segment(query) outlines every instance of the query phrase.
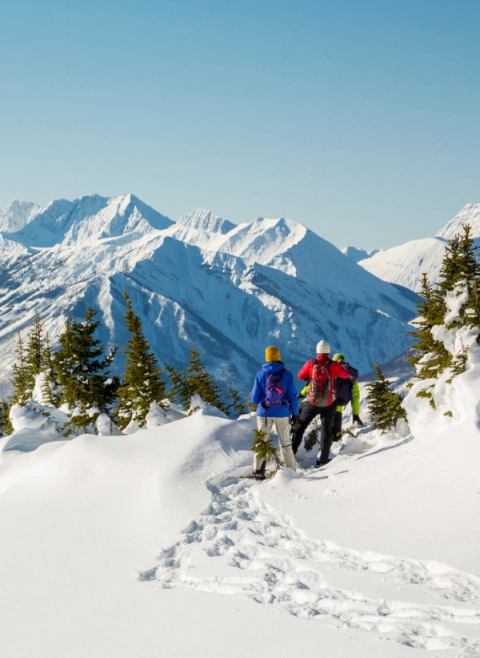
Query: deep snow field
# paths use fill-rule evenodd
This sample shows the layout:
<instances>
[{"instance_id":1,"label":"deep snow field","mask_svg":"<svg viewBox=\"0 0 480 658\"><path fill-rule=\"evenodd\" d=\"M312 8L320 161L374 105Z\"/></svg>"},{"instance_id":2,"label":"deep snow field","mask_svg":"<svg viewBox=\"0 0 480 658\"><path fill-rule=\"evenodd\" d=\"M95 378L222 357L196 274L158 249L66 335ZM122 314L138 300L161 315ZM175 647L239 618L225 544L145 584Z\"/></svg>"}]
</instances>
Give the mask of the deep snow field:
<instances>
[{"instance_id":1,"label":"deep snow field","mask_svg":"<svg viewBox=\"0 0 480 658\"><path fill-rule=\"evenodd\" d=\"M457 378L451 390L464 401L454 419L443 418L436 424L416 409L413 437L406 431L383 436L371 431L344 438L335 458L323 471L310 468L315 454L302 455L302 468L295 474L284 469L262 484L239 476L250 472L251 417L230 422L207 409L158 428L124 436L81 436L71 440L46 443L32 451L31 429L0 440L0 526L2 530L0 569L1 658L88 658L221 657L367 656L371 657L480 656L480 446L478 380L469 372Z\"/></svg>"}]
</instances>

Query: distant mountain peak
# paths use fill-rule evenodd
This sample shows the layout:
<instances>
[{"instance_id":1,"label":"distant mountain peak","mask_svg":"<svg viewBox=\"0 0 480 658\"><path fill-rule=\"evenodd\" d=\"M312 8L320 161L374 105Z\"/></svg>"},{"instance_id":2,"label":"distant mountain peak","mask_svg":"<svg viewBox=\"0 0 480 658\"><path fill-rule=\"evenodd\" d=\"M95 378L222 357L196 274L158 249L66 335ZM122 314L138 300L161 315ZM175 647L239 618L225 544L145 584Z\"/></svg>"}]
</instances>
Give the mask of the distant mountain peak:
<instances>
[{"instance_id":1,"label":"distant mountain peak","mask_svg":"<svg viewBox=\"0 0 480 658\"><path fill-rule=\"evenodd\" d=\"M16 231L9 233L8 237L26 246L46 248L61 243L70 245L83 242L88 242L130 234L140 235L155 229L164 229L173 224L172 220L162 215L131 193L114 197L105 197L98 194L92 194L72 200L62 199L54 200L31 217L29 222Z\"/></svg>"},{"instance_id":2,"label":"distant mountain peak","mask_svg":"<svg viewBox=\"0 0 480 658\"><path fill-rule=\"evenodd\" d=\"M31 220L31 218L41 210L41 206L34 202L17 200L14 200L6 206L4 210L0 209L0 232L13 232L20 229Z\"/></svg>"},{"instance_id":3,"label":"distant mountain peak","mask_svg":"<svg viewBox=\"0 0 480 658\"><path fill-rule=\"evenodd\" d=\"M480 203L472 203L466 205L444 226L436 233L436 237L443 238L449 240L456 234L462 231L463 225L468 224L472 227L472 237L476 238L480 238Z\"/></svg>"},{"instance_id":4,"label":"distant mountain peak","mask_svg":"<svg viewBox=\"0 0 480 658\"><path fill-rule=\"evenodd\" d=\"M469 224L472 229L471 237L480 245L480 203L473 203L465 206L432 237L412 240L400 245L387 249L360 261L359 264L374 275L388 282L400 285L414 291L418 291L422 273L426 273L431 282L437 281L439 276L446 245L450 239L460 232L464 224Z\"/></svg>"},{"instance_id":5,"label":"distant mountain peak","mask_svg":"<svg viewBox=\"0 0 480 658\"><path fill-rule=\"evenodd\" d=\"M374 249L369 251L364 249L349 245L341 248L340 251L351 260L356 263L357 263L361 260L371 257L380 251L378 249Z\"/></svg>"}]
</instances>

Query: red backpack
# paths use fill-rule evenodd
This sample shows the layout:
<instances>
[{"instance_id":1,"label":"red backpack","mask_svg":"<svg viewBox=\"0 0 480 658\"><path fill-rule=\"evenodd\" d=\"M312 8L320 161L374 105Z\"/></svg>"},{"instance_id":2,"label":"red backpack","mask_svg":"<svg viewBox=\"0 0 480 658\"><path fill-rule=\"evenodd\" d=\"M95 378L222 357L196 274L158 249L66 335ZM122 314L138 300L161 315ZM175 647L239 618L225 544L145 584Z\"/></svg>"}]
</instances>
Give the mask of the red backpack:
<instances>
[{"instance_id":1,"label":"red backpack","mask_svg":"<svg viewBox=\"0 0 480 658\"><path fill-rule=\"evenodd\" d=\"M311 404L318 407L327 407L333 402L334 396L334 384L330 369L331 360L329 359L323 363L318 363L313 360L312 376L309 384L308 399Z\"/></svg>"}]
</instances>

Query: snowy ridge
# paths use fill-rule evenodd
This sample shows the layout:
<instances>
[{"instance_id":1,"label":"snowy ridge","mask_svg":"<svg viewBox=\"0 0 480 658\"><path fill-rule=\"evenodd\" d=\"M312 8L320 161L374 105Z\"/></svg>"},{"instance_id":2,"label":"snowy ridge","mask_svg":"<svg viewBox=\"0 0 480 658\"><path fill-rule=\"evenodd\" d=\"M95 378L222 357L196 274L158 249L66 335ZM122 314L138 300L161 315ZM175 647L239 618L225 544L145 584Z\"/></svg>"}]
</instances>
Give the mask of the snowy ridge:
<instances>
[{"instance_id":1,"label":"snowy ridge","mask_svg":"<svg viewBox=\"0 0 480 658\"><path fill-rule=\"evenodd\" d=\"M156 212L132 194L112 198L108 198L97 195L88 196L72 201L61 199L52 202L37 214L17 232L8 234L10 238L28 246L45 248L60 244L70 245L129 234L141 235L153 229L162 229L168 227L172 221Z\"/></svg>"},{"instance_id":2,"label":"snowy ridge","mask_svg":"<svg viewBox=\"0 0 480 658\"><path fill-rule=\"evenodd\" d=\"M283 218L271 219L259 217L249 224L241 224L228 234L221 246L221 250L235 255L249 262L256 262L279 269L292 276L297 276L296 264L285 255L296 245L301 242L307 233L307 229L301 225Z\"/></svg>"},{"instance_id":3,"label":"snowy ridge","mask_svg":"<svg viewBox=\"0 0 480 658\"><path fill-rule=\"evenodd\" d=\"M367 258L358 261L359 265L376 276L391 283L400 285L414 291L418 291L420 280L422 273L426 273L430 281L434 282L438 278L446 244L453 236L461 232L464 224L469 224L472 229L472 235L477 245L480 245L480 204L468 204L443 227L437 233L434 237L410 241L398 246L381 251Z\"/></svg>"}]
</instances>

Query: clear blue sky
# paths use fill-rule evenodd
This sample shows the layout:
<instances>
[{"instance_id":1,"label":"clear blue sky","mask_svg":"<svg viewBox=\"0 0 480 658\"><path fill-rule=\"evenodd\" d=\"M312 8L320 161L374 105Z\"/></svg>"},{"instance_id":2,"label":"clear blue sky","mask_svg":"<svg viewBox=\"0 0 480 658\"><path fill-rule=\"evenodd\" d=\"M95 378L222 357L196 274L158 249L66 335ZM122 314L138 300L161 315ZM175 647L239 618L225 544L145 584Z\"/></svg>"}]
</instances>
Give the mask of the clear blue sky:
<instances>
[{"instance_id":1,"label":"clear blue sky","mask_svg":"<svg viewBox=\"0 0 480 658\"><path fill-rule=\"evenodd\" d=\"M16 197L44 202L60 196L70 198L94 192L110 195L131 191L172 218L197 207L209 207L237 222L259 216L285 216L303 222L337 245L384 246L431 234L466 203L480 200L480 3L476 0L243 0L239 2L203 0L85 0L81 2L5 0L0 3L0 207Z\"/></svg>"}]
</instances>

